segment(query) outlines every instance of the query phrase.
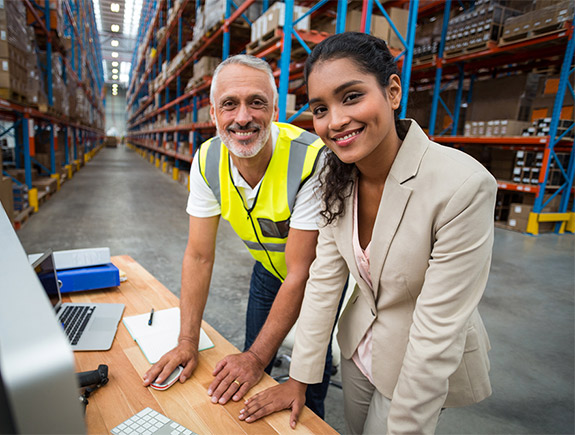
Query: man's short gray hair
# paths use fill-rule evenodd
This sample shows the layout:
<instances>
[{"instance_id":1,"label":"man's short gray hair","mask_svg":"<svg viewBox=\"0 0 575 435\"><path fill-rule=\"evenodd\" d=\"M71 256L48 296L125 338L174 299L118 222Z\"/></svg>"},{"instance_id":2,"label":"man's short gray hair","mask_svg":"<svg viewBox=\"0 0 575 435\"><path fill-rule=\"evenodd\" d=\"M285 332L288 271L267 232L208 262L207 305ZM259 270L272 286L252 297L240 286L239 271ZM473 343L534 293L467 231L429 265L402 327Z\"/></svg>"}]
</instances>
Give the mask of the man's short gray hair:
<instances>
[{"instance_id":1,"label":"man's short gray hair","mask_svg":"<svg viewBox=\"0 0 575 435\"><path fill-rule=\"evenodd\" d=\"M220 72L225 66L235 64L242 65L259 70L266 73L268 76L273 93L273 105L276 106L278 101L278 93L273 72L270 66L266 61L251 55L240 54L229 57L218 65L214 72L211 85L210 94L210 103L214 106L214 95L218 76Z\"/></svg>"}]
</instances>

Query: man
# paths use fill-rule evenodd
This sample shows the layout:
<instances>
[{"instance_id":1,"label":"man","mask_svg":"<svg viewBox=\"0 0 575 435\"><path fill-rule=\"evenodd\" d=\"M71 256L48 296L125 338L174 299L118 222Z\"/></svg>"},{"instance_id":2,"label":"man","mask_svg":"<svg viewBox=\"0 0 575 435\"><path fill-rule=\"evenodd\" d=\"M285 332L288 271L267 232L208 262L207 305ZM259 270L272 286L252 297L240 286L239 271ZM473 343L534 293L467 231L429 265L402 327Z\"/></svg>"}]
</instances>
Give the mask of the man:
<instances>
[{"instance_id":1,"label":"man","mask_svg":"<svg viewBox=\"0 0 575 435\"><path fill-rule=\"evenodd\" d=\"M219 135L204 143L194 158L190 175L190 193L187 210L190 215L189 236L183 262L181 297L181 329L177 347L165 355L144 375L144 386L155 380L161 382L180 364L185 366L179 381L188 380L198 363L198 342L201 321L208 294L215 254L216 235L220 216L229 221L256 261L252 274L246 320L245 352L227 356L215 366L214 380L208 389L214 403L225 404L230 398L238 402L261 378L264 371L270 374L276 352L298 316L310 267L315 255L320 204L315 194L317 171L323 144L317 136L289 124L273 123L278 97L272 72L267 62L252 56L240 55L229 58L220 64L214 74L210 95L210 114ZM327 390L331 368L331 350L329 350L323 383L309 387L306 404L323 419L323 403Z\"/></svg>"}]
</instances>

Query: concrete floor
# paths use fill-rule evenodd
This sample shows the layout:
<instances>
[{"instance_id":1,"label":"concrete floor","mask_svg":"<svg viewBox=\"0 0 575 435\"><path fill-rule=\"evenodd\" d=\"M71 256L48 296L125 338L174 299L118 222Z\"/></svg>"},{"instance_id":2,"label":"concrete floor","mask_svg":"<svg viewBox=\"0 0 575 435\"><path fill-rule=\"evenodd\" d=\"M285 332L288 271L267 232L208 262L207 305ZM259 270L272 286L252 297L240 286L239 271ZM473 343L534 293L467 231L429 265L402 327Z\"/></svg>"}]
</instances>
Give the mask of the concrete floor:
<instances>
[{"instance_id":1,"label":"concrete floor","mask_svg":"<svg viewBox=\"0 0 575 435\"><path fill-rule=\"evenodd\" d=\"M447 410L436 432L448 434L575 434L574 395L574 335L575 236L547 234L535 238L497 228L491 274L480 309L492 342L491 361L492 397L473 407ZM50 248L55 250L109 246L113 255L128 254L138 261L176 295L180 292L181 261L187 238L186 189L126 147L104 149L29 219L18 234L26 252L35 253ZM252 259L226 222L220 226L217 243L217 257L205 319L237 347L243 347L244 318ZM331 386L326 404L327 422L340 432L344 432L341 390ZM277 373L288 371L286 367L279 367Z\"/></svg>"}]
</instances>

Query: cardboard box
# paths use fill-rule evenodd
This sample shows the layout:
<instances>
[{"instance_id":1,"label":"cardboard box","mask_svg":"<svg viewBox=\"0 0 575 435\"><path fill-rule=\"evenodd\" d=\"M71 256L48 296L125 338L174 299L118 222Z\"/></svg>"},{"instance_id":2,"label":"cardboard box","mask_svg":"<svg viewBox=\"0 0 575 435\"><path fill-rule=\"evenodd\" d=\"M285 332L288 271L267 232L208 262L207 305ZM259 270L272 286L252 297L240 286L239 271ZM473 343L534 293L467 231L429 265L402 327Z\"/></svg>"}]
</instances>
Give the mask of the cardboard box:
<instances>
[{"instance_id":1,"label":"cardboard box","mask_svg":"<svg viewBox=\"0 0 575 435\"><path fill-rule=\"evenodd\" d=\"M276 2L268 10L252 23L251 30L251 41L255 41L259 40L271 31L279 27L283 27L285 22L285 3L281 2ZM295 21L305 14L310 9L302 6L294 6L293 15L293 20ZM295 27L298 30L310 30L310 17L309 15L297 23Z\"/></svg>"},{"instance_id":2,"label":"cardboard box","mask_svg":"<svg viewBox=\"0 0 575 435\"><path fill-rule=\"evenodd\" d=\"M474 98L467 111L467 120L472 121L481 121L495 119L502 119L528 121L531 112L531 108L539 85L540 75L536 74L522 74L518 75L479 81L475 83L473 92Z\"/></svg>"},{"instance_id":3,"label":"cardboard box","mask_svg":"<svg viewBox=\"0 0 575 435\"><path fill-rule=\"evenodd\" d=\"M197 120L196 122L200 123L204 123L211 122L210 111L210 107L211 106L208 105L198 108L197 113Z\"/></svg>"},{"instance_id":4,"label":"cardboard box","mask_svg":"<svg viewBox=\"0 0 575 435\"><path fill-rule=\"evenodd\" d=\"M524 129L528 128L531 124L525 121L520 121L508 119L503 119L505 120L500 120L499 127L499 131L497 136L509 137L510 136L521 136Z\"/></svg>"},{"instance_id":5,"label":"cardboard box","mask_svg":"<svg viewBox=\"0 0 575 435\"><path fill-rule=\"evenodd\" d=\"M526 231L528 222L529 216L532 211L533 205L519 204L515 203L510 206L509 215L507 223L510 227L522 232ZM554 230L555 224L554 222L539 222L539 233L547 232L551 232Z\"/></svg>"},{"instance_id":6,"label":"cardboard box","mask_svg":"<svg viewBox=\"0 0 575 435\"><path fill-rule=\"evenodd\" d=\"M13 197L12 180L8 177L4 177L0 176L0 201L6 213L12 224L13 224L14 220L14 204Z\"/></svg>"},{"instance_id":7,"label":"cardboard box","mask_svg":"<svg viewBox=\"0 0 575 435\"><path fill-rule=\"evenodd\" d=\"M193 66L193 73L194 79L201 78L205 76L212 76L215 70L221 61L221 59L216 57L206 56L202 56Z\"/></svg>"},{"instance_id":8,"label":"cardboard box","mask_svg":"<svg viewBox=\"0 0 575 435\"><path fill-rule=\"evenodd\" d=\"M56 192L58 183L56 178L48 177L42 177L32 182L32 185L38 189L38 192L45 192L51 194Z\"/></svg>"},{"instance_id":9,"label":"cardboard box","mask_svg":"<svg viewBox=\"0 0 575 435\"><path fill-rule=\"evenodd\" d=\"M386 19L383 15L372 14L370 34L386 41L389 47L403 49L404 47ZM409 11L408 10L392 7L387 10L389 16L396 27L405 40L407 36L407 31ZM347 14L345 31L360 31L361 27L362 10L350 10ZM332 32L332 34L335 30L335 24Z\"/></svg>"}]
</instances>

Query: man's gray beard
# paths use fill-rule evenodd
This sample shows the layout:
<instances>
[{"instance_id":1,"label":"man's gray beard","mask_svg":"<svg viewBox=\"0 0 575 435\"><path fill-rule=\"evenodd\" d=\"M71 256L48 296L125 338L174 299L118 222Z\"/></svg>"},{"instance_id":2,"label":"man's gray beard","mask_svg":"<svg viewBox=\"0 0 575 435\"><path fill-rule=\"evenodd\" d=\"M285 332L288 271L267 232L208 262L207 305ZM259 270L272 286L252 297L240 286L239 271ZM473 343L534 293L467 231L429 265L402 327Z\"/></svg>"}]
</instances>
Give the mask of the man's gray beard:
<instances>
[{"instance_id":1,"label":"man's gray beard","mask_svg":"<svg viewBox=\"0 0 575 435\"><path fill-rule=\"evenodd\" d=\"M218 135L230 153L240 158L250 158L256 156L264 147L271 135L271 122L265 130L260 130L260 135L255 142L249 145L243 145L234 140L228 132L222 129L221 129L216 118L216 127Z\"/></svg>"}]
</instances>

